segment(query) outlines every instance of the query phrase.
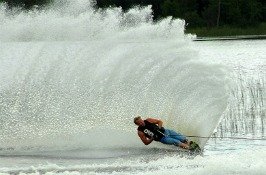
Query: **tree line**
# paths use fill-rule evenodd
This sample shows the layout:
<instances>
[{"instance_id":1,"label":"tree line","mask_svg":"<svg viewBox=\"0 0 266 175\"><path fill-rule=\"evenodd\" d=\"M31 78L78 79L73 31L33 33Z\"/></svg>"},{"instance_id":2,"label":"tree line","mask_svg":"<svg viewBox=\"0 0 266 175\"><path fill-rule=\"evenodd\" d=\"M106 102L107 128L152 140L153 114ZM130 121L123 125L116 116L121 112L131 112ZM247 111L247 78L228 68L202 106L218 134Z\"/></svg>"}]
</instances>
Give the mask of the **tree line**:
<instances>
[{"instance_id":1,"label":"tree line","mask_svg":"<svg viewBox=\"0 0 266 175\"><path fill-rule=\"evenodd\" d=\"M157 20L167 16L172 16L175 18L180 18L185 19L187 23L189 28L202 27L210 27L229 26L240 27L255 26L263 22L266 22L266 0L96 0L96 7L102 8L106 8L111 6L116 7L121 7L125 10L138 5L143 6L152 4L154 19ZM53 0L0 0L0 2L5 1L10 7L17 6L22 6L27 9L28 9L35 5L39 5L41 6L52 1Z\"/></svg>"},{"instance_id":2,"label":"tree line","mask_svg":"<svg viewBox=\"0 0 266 175\"><path fill-rule=\"evenodd\" d=\"M188 24L188 27L211 27L228 25L241 27L258 25L259 23L266 22L266 0L97 0L98 7L119 6L126 10L131 7L138 4L143 5L153 4L154 18L157 19L168 16L172 16L176 18L180 18L185 19Z\"/></svg>"}]
</instances>

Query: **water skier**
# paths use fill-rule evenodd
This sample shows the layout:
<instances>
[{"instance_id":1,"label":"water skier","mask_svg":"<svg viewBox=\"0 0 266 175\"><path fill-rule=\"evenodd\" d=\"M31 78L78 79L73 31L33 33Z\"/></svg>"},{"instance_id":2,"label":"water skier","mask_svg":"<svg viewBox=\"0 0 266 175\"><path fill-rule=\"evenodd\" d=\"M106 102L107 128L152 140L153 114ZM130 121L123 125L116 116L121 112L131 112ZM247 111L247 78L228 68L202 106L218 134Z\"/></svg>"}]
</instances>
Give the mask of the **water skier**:
<instances>
[{"instance_id":1,"label":"water skier","mask_svg":"<svg viewBox=\"0 0 266 175\"><path fill-rule=\"evenodd\" d=\"M139 126L138 127L138 135L142 141L145 145L149 145L153 140L166 144L178 146L184 149L193 150L196 145L192 143L196 143L194 142L188 142L188 139L183 135L172 130L164 128L163 125L162 127L163 123L161 120L152 118L148 118L144 120L139 116L138 116L134 118L134 123Z\"/></svg>"}]
</instances>

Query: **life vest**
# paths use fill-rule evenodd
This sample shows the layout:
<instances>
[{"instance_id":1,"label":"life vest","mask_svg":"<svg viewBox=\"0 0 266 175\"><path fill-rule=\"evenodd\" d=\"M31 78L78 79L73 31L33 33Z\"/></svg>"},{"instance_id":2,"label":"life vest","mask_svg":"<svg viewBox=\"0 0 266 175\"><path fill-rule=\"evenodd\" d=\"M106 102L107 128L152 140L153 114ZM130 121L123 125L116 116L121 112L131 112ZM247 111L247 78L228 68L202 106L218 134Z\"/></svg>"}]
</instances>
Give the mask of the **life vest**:
<instances>
[{"instance_id":1,"label":"life vest","mask_svg":"<svg viewBox=\"0 0 266 175\"><path fill-rule=\"evenodd\" d=\"M165 129L163 127L159 128L156 124L151 123L146 120L144 120L145 125L143 126L139 126L137 130L143 132L147 138L148 137L149 139L153 139L152 138L156 141L160 141L164 136Z\"/></svg>"}]
</instances>

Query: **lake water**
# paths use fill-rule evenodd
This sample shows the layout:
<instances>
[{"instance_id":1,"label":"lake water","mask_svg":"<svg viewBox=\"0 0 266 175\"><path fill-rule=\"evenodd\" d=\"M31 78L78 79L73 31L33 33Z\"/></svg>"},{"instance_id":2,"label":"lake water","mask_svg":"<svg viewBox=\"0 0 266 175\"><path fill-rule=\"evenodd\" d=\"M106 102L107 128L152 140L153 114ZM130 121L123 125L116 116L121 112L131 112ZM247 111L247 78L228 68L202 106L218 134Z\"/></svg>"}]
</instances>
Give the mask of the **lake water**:
<instances>
[{"instance_id":1,"label":"lake water","mask_svg":"<svg viewBox=\"0 0 266 175\"><path fill-rule=\"evenodd\" d=\"M152 22L150 7L132 9L125 14L119 9L111 8L101 12L95 12L89 1L69 1L71 5L56 4L43 11L8 13L2 4L0 16L0 89L0 174L160 174L266 174L265 110L266 98L266 40L211 41L193 42L193 37L184 35L184 21L178 20L164 19L158 22ZM201 136L191 139L198 142L204 149L203 155L192 157L181 152L175 147L154 143L148 146L143 146L136 133L136 127L131 120L137 115L150 116L163 119L165 127L174 129L187 135ZM202 138L211 136L215 138L210 139ZM242 140L236 138L251 138Z\"/></svg>"}]
</instances>

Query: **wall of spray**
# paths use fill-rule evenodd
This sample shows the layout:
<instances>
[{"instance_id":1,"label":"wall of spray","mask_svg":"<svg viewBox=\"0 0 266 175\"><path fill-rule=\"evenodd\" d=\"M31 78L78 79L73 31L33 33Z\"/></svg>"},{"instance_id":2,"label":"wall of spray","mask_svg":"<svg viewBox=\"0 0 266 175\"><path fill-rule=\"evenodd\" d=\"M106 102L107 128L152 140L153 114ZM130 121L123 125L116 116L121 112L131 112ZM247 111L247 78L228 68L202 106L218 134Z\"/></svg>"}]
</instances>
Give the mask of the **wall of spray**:
<instances>
[{"instance_id":1,"label":"wall of spray","mask_svg":"<svg viewBox=\"0 0 266 175\"><path fill-rule=\"evenodd\" d=\"M184 20L167 18L157 22L153 22L151 7L137 7L123 13L120 8L94 9L90 1L80 0L62 2L50 6L45 9L26 12L17 10L9 11L2 4L0 12L0 109L0 144L3 149L11 147L17 149L39 147L46 149L68 147L110 147L140 145L132 119L137 115L154 117L163 119L166 126L188 135L199 135L210 136L217 125L227 105L226 79L223 66L212 64L207 64L200 60L198 52L194 49L190 39L194 36L184 35ZM196 140L203 146L207 140Z\"/></svg>"}]
</instances>

